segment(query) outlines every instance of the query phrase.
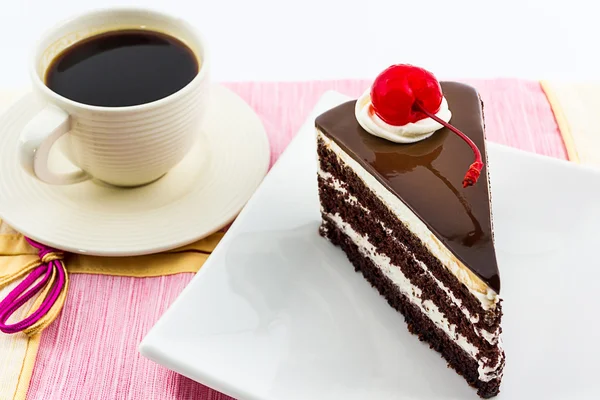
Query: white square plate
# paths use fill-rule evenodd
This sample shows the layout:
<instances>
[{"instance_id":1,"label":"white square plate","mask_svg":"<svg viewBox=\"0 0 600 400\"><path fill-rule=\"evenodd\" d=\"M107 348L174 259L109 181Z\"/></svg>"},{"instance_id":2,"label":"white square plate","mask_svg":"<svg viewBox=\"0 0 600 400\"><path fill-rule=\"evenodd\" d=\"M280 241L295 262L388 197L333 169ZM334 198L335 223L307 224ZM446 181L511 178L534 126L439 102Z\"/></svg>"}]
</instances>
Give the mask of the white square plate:
<instances>
[{"instance_id":1,"label":"white square plate","mask_svg":"<svg viewBox=\"0 0 600 400\"><path fill-rule=\"evenodd\" d=\"M318 235L320 219L316 177L316 162L313 117L347 98L331 91L322 98L298 135L264 181L203 268L139 346L143 355L181 374L237 398L258 400L403 399L477 399L476 393L435 353L408 332L404 321L354 269L343 252ZM501 273L504 303L503 335L507 359L500 399L598 399L600 317L598 231L600 224L600 173L567 163L489 143L489 152L497 253Z\"/></svg>"}]
</instances>

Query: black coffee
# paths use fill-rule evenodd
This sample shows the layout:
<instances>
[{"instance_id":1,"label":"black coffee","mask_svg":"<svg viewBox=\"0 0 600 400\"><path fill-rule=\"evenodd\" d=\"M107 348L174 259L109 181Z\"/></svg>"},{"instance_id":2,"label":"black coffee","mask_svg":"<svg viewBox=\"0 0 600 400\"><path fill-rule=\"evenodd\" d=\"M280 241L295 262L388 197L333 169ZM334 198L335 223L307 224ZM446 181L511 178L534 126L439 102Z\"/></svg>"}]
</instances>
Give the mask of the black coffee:
<instances>
[{"instance_id":1,"label":"black coffee","mask_svg":"<svg viewBox=\"0 0 600 400\"><path fill-rule=\"evenodd\" d=\"M45 78L46 85L55 92L69 99L82 103L95 106L120 107L137 105L152 102L173 94L188 84L197 75L199 68L199 61L189 47L177 39L162 33L143 30L123 30L109 32L94 36L75 44L57 56L47 70Z\"/></svg>"}]
</instances>

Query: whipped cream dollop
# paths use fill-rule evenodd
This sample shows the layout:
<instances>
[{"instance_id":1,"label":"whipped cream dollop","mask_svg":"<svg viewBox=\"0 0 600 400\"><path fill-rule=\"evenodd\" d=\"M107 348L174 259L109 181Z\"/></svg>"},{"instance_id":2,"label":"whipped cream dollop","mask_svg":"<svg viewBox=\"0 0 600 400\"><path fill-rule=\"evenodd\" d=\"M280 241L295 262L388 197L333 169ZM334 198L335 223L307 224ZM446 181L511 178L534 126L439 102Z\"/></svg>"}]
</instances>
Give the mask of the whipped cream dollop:
<instances>
[{"instance_id":1,"label":"whipped cream dollop","mask_svg":"<svg viewBox=\"0 0 600 400\"><path fill-rule=\"evenodd\" d=\"M426 118L413 123L409 123L401 126L390 125L377 116L373 109L370 94L371 90L369 88L357 101L355 107L355 116L360 125L368 132L373 135L398 143L413 143L428 138L436 131L442 128L442 125L430 118ZM442 97L441 107L435 115L446 122L450 120L451 114L445 97Z\"/></svg>"}]
</instances>

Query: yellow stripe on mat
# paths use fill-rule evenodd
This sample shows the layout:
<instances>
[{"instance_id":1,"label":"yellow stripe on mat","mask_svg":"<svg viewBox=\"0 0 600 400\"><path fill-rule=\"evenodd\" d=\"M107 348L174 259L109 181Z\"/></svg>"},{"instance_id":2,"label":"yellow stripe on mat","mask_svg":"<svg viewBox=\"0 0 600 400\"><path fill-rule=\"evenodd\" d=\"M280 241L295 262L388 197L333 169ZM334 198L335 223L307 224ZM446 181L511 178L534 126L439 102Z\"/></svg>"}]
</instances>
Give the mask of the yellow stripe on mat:
<instances>
[{"instance_id":1,"label":"yellow stripe on mat","mask_svg":"<svg viewBox=\"0 0 600 400\"><path fill-rule=\"evenodd\" d=\"M544 91L553 111L554 115L566 148L569 159L571 161L579 163L579 157L568 121L561 107L559 98L553 89L552 84L546 81L542 81L541 86Z\"/></svg>"},{"instance_id":2,"label":"yellow stripe on mat","mask_svg":"<svg viewBox=\"0 0 600 400\"><path fill-rule=\"evenodd\" d=\"M600 167L600 128L597 115L600 108L600 98L598 94L600 90L600 83L542 81L541 85L551 106L561 133L570 160L583 164Z\"/></svg>"},{"instance_id":3,"label":"yellow stripe on mat","mask_svg":"<svg viewBox=\"0 0 600 400\"><path fill-rule=\"evenodd\" d=\"M18 379L15 392L13 398L15 400L25 400L33 372L41 337L41 332L29 338L27 341L25 354Z\"/></svg>"},{"instance_id":4,"label":"yellow stripe on mat","mask_svg":"<svg viewBox=\"0 0 600 400\"><path fill-rule=\"evenodd\" d=\"M137 277L152 277L169 275L181 273L193 273L197 272L224 235L221 231L206 238L184 247L163 253L136 257L97 257L78 255L69 255L65 262L70 273L82 273Z\"/></svg>"}]
</instances>

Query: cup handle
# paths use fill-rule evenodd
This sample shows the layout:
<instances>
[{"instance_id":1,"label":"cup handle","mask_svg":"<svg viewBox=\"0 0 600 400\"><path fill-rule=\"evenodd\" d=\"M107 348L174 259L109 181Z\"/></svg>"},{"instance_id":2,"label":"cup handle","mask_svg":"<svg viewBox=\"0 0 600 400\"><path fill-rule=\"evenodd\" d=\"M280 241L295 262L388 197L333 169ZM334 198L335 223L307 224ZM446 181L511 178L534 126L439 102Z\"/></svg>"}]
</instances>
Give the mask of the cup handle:
<instances>
[{"instance_id":1,"label":"cup handle","mask_svg":"<svg viewBox=\"0 0 600 400\"><path fill-rule=\"evenodd\" d=\"M50 170L48 166L48 160L51 148L60 137L69 132L70 128L70 118L69 114L60 108L53 105L48 105L43 109L28 122L21 132L19 142L19 156L22 167L31 175L46 183L56 185L63 185L77 183L91 178L88 174L81 170L67 173L56 173Z\"/></svg>"}]
</instances>

